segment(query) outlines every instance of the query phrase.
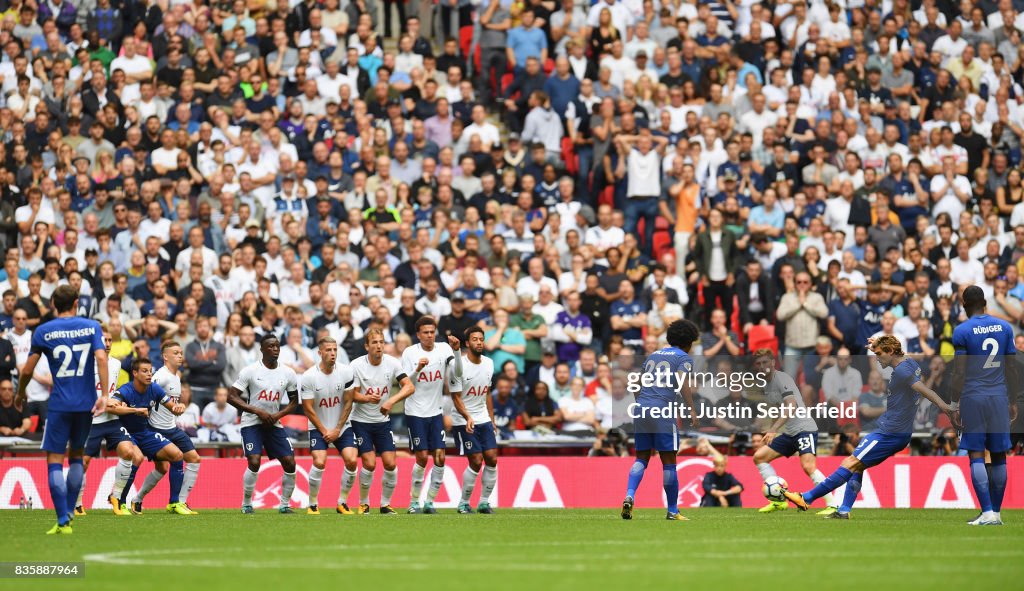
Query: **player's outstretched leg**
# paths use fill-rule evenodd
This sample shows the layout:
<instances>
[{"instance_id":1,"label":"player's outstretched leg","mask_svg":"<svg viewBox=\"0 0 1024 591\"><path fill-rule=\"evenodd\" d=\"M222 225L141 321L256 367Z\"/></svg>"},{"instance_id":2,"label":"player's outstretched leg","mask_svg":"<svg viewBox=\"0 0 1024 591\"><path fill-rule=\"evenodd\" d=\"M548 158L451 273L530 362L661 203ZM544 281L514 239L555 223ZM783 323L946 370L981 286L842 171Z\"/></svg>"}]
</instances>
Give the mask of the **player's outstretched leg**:
<instances>
[{"instance_id":1,"label":"player's outstretched leg","mask_svg":"<svg viewBox=\"0 0 1024 591\"><path fill-rule=\"evenodd\" d=\"M842 503L838 509L827 516L827 518L836 519L850 519L850 513L862 486L863 472L853 474L847 483Z\"/></svg>"},{"instance_id":2,"label":"player's outstretched leg","mask_svg":"<svg viewBox=\"0 0 1024 591\"><path fill-rule=\"evenodd\" d=\"M849 481L855 472L846 467L847 461L822 482L816 485L811 491L802 494L790 491L785 491L785 497L802 511L808 510L811 503L836 489Z\"/></svg>"}]
</instances>

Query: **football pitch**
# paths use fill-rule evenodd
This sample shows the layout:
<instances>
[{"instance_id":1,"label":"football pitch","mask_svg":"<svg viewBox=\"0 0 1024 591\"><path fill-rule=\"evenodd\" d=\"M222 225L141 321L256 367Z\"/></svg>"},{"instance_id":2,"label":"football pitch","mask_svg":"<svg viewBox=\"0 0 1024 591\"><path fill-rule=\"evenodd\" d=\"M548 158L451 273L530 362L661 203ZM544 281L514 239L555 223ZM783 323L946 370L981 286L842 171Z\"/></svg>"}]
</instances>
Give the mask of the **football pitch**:
<instances>
[{"instance_id":1,"label":"football pitch","mask_svg":"<svg viewBox=\"0 0 1024 591\"><path fill-rule=\"evenodd\" d=\"M118 517L97 509L75 520L73 536L43 536L53 521L52 511L0 511L0 531L4 531L3 561L85 561L84 579L3 580L2 589L76 589L100 590L353 588L420 589L562 589L577 590L662 588L703 589L779 588L784 589L1015 589L1024 578L1024 511L1003 511L1004 527L968 527L964 522L976 514L966 510L855 510L851 521L828 520L793 510L762 516L754 510L684 510L690 522L665 522L663 510L638 510L632 521L621 521L616 510L501 510L495 515L459 515L448 509L436 515L336 515L331 508L320 516L282 515L268 509L246 517L235 511L204 511L197 517L173 516L152 509L142 516Z\"/></svg>"}]
</instances>

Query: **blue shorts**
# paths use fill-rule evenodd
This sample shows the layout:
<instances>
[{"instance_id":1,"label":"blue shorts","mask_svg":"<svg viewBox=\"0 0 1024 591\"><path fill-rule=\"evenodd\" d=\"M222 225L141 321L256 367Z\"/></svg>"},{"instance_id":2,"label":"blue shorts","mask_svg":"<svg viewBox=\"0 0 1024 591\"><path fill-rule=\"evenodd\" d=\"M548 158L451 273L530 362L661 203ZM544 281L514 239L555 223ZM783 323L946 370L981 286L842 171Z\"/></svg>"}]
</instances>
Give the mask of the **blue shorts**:
<instances>
[{"instance_id":1,"label":"blue shorts","mask_svg":"<svg viewBox=\"0 0 1024 591\"><path fill-rule=\"evenodd\" d=\"M345 429L337 440L330 444L325 441L322 434L319 430L315 428L309 431L310 445L310 451L325 451L329 449L329 445L333 445L341 454L344 448L357 448L356 439L352 428Z\"/></svg>"},{"instance_id":2,"label":"blue shorts","mask_svg":"<svg viewBox=\"0 0 1024 591\"><path fill-rule=\"evenodd\" d=\"M241 428L241 435L246 456L266 454L270 459L278 459L294 456L294 452L291 444L285 433L283 428L269 427L262 425L252 425Z\"/></svg>"},{"instance_id":3,"label":"blue shorts","mask_svg":"<svg viewBox=\"0 0 1024 591\"><path fill-rule=\"evenodd\" d=\"M42 446L43 450L52 453L64 454L69 448L73 451L85 448L91 429L93 416L91 411L72 412L58 411L50 411L45 425Z\"/></svg>"},{"instance_id":4,"label":"blue shorts","mask_svg":"<svg viewBox=\"0 0 1024 591\"><path fill-rule=\"evenodd\" d=\"M852 455L858 459L866 467L871 467L877 465L906 448L911 440L911 434L896 434L877 432L872 432L865 436L855 449Z\"/></svg>"},{"instance_id":5,"label":"blue shorts","mask_svg":"<svg viewBox=\"0 0 1024 591\"><path fill-rule=\"evenodd\" d=\"M97 424L92 424L87 443L85 447L85 456L94 457L98 456L101 448L101 444L105 441L105 449L109 452L113 451L123 442L130 442L134 444L133 440L126 429L121 424L117 419Z\"/></svg>"},{"instance_id":6,"label":"blue shorts","mask_svg":"<svg viewBox=\"0 0 1024 591\"><path fill-rule=\"evenodd\" d=\"M446 448L445 432L442 414L429 417L418 417L406 415L409 433L410 447L412 451L430 451Z\"/></svg>"},{"instance_id":7,"label":"blue shorts","mask_svg":"<svg viewBox=\"0 0 1024 591\"><path fill-rule=\"evenodd\" d=\"M818 434L813 432L801 432L796 435L790 435L782 433L777 434L768 447L786 458L796 454L802 455L807 454L816 455L816 446Z\"/></svg>"},{"instance_id":8,"label":"blue shorts","mask_svg":"<svg viewBox=\"0 0 1024 591\"><path fill-rule=\"evenodd\" d=\"M163 435L177 446L182 453L185 453L196 450L194 444L189 436L184 431L179 428L174 428L172 429L163 430L153 429L157 432Z\"/></svg>"},{"instance_id":9,"label":"blue shorts","mask_svg":"<svg viewBox=\"0 0 1024 591\"><path fill-rule=\"evenodd\" d=\"M132 439L146 457L151 460L156 460L157 455L164 447L173 444L166 436L151 429L147 429L144 431L132 434Z\"/></svg>"},{"instance_id":10,"label":"blue shorts","mask_svg":"<svg viewBox=\"0 0 1024 591\"><path fill-rule=\"evenodd\" d=\"M460 455L465 455L480 454L486 451L498 448L494 432L493 426L491 422L487 422L474 425L474 429L472 433L468 433L465 426L453 426L452 430L456 440Z\"/></svg>"},{"instance_id":11,"label":"blue shorts","mask_svg":"<svg viewBox=\"0 0 1024 591\"><path fill-rule=\"evenodd\" d=\"M359 453L363 454L375 451L379 454L386 452L395 452L397 449L389 421L383 422L371 423L352 421L352 428Z\"/></svg>"},{"instance_id":12,"label":"blue shorts","mask_svg":"<svg viewBox=\"0 0 1024 591\"><path fill-rule=\"evenodd\" d=\"M636 451L656 451L660 452L675 451L679 450L679 433L675 419L641 419L634 420L634 447Z\"/></svg>"},{"instance_id":13,"label":"blue shorts","mask_svg":"<svg viewBox=\"0 0 1024 591\"><path fill-rule=\"evenodd\" d=\"M1006 396L976 396L961 399L960 410L962 429L960 449L970 451L1005 452L1011 448L1008 400Z\"/></svg>"}]
</instances>

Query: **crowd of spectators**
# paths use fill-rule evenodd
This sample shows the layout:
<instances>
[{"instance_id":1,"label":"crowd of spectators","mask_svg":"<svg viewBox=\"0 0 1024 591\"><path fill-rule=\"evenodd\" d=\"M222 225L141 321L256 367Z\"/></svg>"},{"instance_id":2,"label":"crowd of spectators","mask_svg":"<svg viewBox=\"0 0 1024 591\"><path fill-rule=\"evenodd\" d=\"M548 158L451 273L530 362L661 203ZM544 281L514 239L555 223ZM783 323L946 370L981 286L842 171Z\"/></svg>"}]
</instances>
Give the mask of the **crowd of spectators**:
<instances>
[{"instance_id":1,"label":"crowd of spectators","mask_svg":"<svg viewBox=\"0 0 1024 591\"><path fill-rule=\"evenodd\" d=\"M1014 0L778 0L455 0L451 2L348 0L5 0L0 5L0 241L6 259L0 277L0 406L3 378L19 379L33 329L53 314L47 298L66 282L81 290L79 313L102 321L113 334L115 358L146 356L160 368L160 341L173 338L185 345L185 377L207 438L232 438L219 392L259 357L258 338L272 332L283 340L281 362L300 372L316 363L315 342L325 333L339 341L341 362L364 354L362 336L369 327L381 327L392 355L415 342L414 321L430 313L448 335L479 323L496 366L495 407L501 429L600 433L614 427L610 409L629 359L661 346L668 323L689 317L705 331L694 353L718 370L765 343L782 353L781 367L798 378L808 402L859 402L865 430L883 403L884 381L860 360L872 334L895 333L910 353L927 358L926 379L940 383L962 313L957 296L967 284L984 288L991 312L1020 330L1024 312L1024 192L1020 143L1024 128L1024 4ZM50 377L44 363L30 379L28 415L42 428ZM752 404L749 394L711 388L699 393L710 404ZM942 430L923 408L920 428ZM717 424L708 428L740 432L751 425Z\"/></svg>"}]
</instances>

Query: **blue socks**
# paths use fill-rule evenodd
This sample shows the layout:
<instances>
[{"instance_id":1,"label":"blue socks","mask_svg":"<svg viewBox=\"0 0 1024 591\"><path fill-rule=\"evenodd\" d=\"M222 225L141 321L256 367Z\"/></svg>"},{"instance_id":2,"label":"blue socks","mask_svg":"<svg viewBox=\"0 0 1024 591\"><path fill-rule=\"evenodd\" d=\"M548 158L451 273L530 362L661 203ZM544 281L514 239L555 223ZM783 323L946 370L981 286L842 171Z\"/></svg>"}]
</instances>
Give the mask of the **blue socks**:
<instances>
[{"instance_id":1,"label":"blue socks","mask_svg":"<svg viewBox=\"0 0 1024 591\"><path fill-rule=\"evenodd\" d=\"M863 473L854 473L847 483L844 497L842 503L838 509L838 513L849 513L856 500L862 485Z\"/></svg>"},{"instance_id":2,"label":"blue socks","mask_svg":"<svg viewBox=\"0 0 1024 591\"><path fill-rule=\"evenodd\" d=\"M993 457L989 477L989 487L992 509L994 512L1000 512L1007 482L1007 468L1005 455L999 457Z\"/></svg>"},{"instance_id":3,"label":"blue socks","mask_svg":"<svg viewBox=\"0 0 1024 591\"><path fill-rule=\"evenodd\" d=\"M978 458L971 458L970 463L972 483L982 512L988 512L992 511L992 503L990 493L988 473L984 461L984 457ZM1003 483L1005 487L1005 465Z\"/></svg>"},{"instance_id":4,"label":"blue socks","mask_svg":"<svg viewBox=\"0 0 1024 591\"><path fill-rule=\"evenodd\" d=\"M63 472L63 463L48 463L48 482L51 499L60 525L67 525L69 521L67 506L68 491Z\"/></svg>"},{"instance_id":5,"label":"blue socks","mask_svg":"<svg viewBox=\"0 0 1024 591\"><path fill-rule=\"evenodd\" d=\"M179 502L179 496L183 481L184 476L183 461L178 461L176 462L171 462L169 472L170 497L169 502L172 504Z\"/></svg>"},{"instance_id":6,"label":"blue socks","mask_svg":"<svg viewBox=\"0 0 1024 591\"><path fill-rule=\"evenodd\" d=\"M65 507L75 507L84 479L84 466L82 457L76 458L69 458L69 468L66 479L66 496Z\"/></svg>"},{"instance_id":7,"label":"blue socks","mask_svg":"<svg viewBox=\"0 0 1024 591\"><path fill-rule=\"evenodd\" d=\"M675 465L667 465L663 467L663 485L667 501L667 508L669 513L678 513L678 499L679 487L678 478Z\"/></svg>"},{"instance_id":8,"label":"blue socks","mask_svg":"<svg viewBox=\"0 0 1024 591\"><path fill-rule=\"evenodd\" d=\"M125 505L127 502L127 498L137 473L139 466L133 464L129 477L121 494L120 501L121 505Z\"/></svg>"},{"instance_id":9,"label":"blue socks","mask_svg":"<svg viewBox=\"0 0 1024 591\"><path fill-rule=\"evenodd\" d=\"M831 492L851 479L853 475L851 471L843 467L839 467L838 469L808 492L803 494L803 498L808 504L821 497Z\"/></svg>"},{"instance_id":10,"label":"blue socks","mask_svg":"<svg viewBox=\"0 0 1024 591\"><path fill-rule=\"evenodd\" d=\"M626 495L630 497L635 497L635 493L641 482L648 462L644 460L636 459L630 470L628 477L627 491Z\"/></svg>"}]
</instances>

